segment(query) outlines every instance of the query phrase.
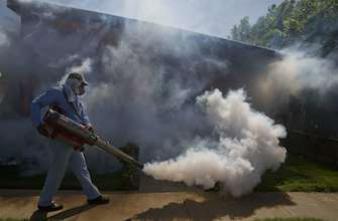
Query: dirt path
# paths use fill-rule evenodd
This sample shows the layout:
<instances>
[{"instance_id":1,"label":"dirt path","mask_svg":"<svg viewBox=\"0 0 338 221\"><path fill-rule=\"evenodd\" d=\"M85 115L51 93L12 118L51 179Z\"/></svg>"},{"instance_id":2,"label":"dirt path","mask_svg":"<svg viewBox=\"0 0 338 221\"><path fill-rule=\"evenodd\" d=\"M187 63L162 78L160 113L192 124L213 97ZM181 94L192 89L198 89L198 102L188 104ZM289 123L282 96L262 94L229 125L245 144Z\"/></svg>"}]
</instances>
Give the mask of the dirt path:
<instances>
[{"instance_id":1,"label":"dirt path","mask_svg":"<svg viewBox=\"0 0 338 221\"><path fill-rule=\"evenodd\" d=\"M240 199L235 199L220 196L216 193L206 193L201 191L187 192L166 192L148 193L131 192L125 193L121 192L107 193L111 200L110 204L102 206L90 207L84 204L85 199L80 192L62 191L55 199L64 205L65 209L60 212L50 213L48 215L49 220L68 220L95 221L144 220L198 220L202 221L221 220L254 220L255 218L278 217L308 217L321 218L328 221L334 221L338 220L338 194L312 193L255 193ZM17 190L0 190L0 217L5 218L24 218L34 220L38 220L46 214L35 212L38 193L37 191Z\"/></svg>"}]
</instances>

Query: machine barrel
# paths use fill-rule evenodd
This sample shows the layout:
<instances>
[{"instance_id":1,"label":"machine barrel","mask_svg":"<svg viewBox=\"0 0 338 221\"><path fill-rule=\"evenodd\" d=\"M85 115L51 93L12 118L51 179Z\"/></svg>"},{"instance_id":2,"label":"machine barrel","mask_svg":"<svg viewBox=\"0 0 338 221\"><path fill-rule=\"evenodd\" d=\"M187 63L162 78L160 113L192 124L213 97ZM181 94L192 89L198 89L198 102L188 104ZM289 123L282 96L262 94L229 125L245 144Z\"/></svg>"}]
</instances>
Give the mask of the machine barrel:
<instances>
[{"instance_id":1,"label":"machine barrel","mask_svg":"<svg viewBox=\"0 0 338 221\"><path fill-rule=\"evenodd\" d=\"M117 148L112 146L112 145L105 141L99 138L98 138L95 144L97 147L109 153L117 158L134 166L135 166L140 169L143 169L143 165L130 156L125 153Z\"/></svg>"},{"instance_id":2,"label":"machine barrel","mask_svg":"<svg viewBox=\"0 0 338 221\"><path fill-rule=\"evenodd\" d=\"M95 146L110 154L119 159L134 166L139 169L143 169L143 165L130 156L125 153L99 137L92 132L85 129L85 127L80 124L53 110L49 109L44 118L45 122L50 126L58 130L62 130L67 132L79 138L89 145Z\"/></svg>"}]
</instances>

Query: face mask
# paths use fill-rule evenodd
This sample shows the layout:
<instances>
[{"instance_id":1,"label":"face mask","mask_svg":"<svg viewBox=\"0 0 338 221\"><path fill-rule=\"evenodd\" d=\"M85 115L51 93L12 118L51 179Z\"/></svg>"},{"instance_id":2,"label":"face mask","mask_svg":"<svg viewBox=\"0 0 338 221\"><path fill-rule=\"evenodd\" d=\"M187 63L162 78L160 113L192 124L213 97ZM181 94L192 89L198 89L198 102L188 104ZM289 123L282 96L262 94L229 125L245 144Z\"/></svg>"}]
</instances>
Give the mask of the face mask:
<instances>
[{"instance_id":1,"label":"face mask","mask_svg":"<svg viewBox=\"0 0 338 221\"><path fill-rule=\"evenodd\" d=\"M80 96L84 94L85 94L85 84L84 86L83 82L80 81L75 79L71 79L70 85L75 95Z\"/></svg>"},{"instance_id":2,"label":"face mask","mask_svg":"<svg viewBox=\"0 0 338 221\"><path fill-rule=\"evenodd\" d=\"M80 96L84 94L85 94L85 85L82 83L81 83L77 90L79 91L76 92L78 96Z\"/></svg>"}]
</instances>

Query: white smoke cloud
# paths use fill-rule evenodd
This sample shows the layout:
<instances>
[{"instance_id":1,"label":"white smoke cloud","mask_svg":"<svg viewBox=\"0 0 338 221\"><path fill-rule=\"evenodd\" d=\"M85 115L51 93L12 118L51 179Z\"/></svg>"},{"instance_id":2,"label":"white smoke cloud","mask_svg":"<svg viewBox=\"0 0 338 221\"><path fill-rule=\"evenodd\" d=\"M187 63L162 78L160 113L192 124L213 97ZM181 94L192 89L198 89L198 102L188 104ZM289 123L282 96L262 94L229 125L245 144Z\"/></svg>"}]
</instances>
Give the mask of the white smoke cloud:
<instances>
[{"instance_id":1,"label":"white smoke cloud","mask_svg":"<svg viewBox=\"0 0 338 221\"><path fill-rule=\"evenodd\" d=\"M0 48L4 47L8 47L10 44L10 40L6 32L2 30L1 26L0 29Z\"/></svg>"},{"instance_id":2,"label":"white smoke cloud","mask_svg":"<svg viewBox=\"0 0 338 221\"><path fill-rule=\"evenodd\" d=\"M1 71L0 74L0 106L4 97L5 91L3 83L2 84L3 78L2 80L3 77Z\"/></svg>"},{"instance_id":3,"label":"white smoke cloud","mask_svg":"<svg viewBox=\"0 0 338 221\"><path fill-rule=\"evenodd\" d=\"M294 51L284 50L285 56L283 60L272 64L271 65L269 73L269 78L270 83L275 82L292 93L296 93L305 88L310 88L322 91L324 91L337 84L338 80L337 69L336 70L335 65L332 60L307 55L305 52L298 51Z\"/></svg>"},{"instance_id":4,"label":"white smoke cloud","mask_svg":"<svg viewBox=\"0 0 338 221\"><path fill-rule=\"evenodd\" d=\"M315 55L310 51L297 48L289 48L281 51L283 58L269 65L268 72L261 76L257 81L257 90L260 95L260 99L264 100L265 104L271 104L271 102L275 102L275 104L285 104L288 100L290 95L295 96L299 95L303 90L308 89L318 92L318 94L328 96L328 92L338 83L338 67L332 59L328 58L323 58ZM279 97L278 102L274 98Z\"/></svg>"},{"instance_id":5,"label":"white smoke cloud","mask_svg":"<svg viewBox=\"0 0 338 221\"><path fill-rule=\"evenodd\" d=\"M84 75L87 75L91 73L93 67L92 66L93 62L91 58L85 58L80 61L80 64L77 65L75 64L67 68L66 69L65 73L62 77L58 82L57 85L63 85L66 81L70 73L75 72L80 73ZM78 55L73 55L68 57L62 61L71 60L78 58Z\"/></svg>"},{"instance_id":6,"label":"white smoke cloud","mask_svg":"<svg viewBox=\"0 0 338 221\"><path fill-rule=\"evenodd\" d=\"M69 68L68 67L66 71L67 73L76 72L86 74L90 73L92 70L92 60L90 58L87 58L83 59L79 65L75 65ZM71 57L75 57L73 56L75 55L71 56Z\"/></svg>"},{"instance_id":7,"label":"white smoke cloud","mask_svg":"<svg viewBox=\"0 0 338 221\"><path fill-rule=\"evenodd\" d=\"M225 98L220 91L217 89L210 92L206 92L197 98L197 104L205 113L208 120L214 127L215 136L204 138L197 138L190 144L190 148L182 155L176 158L161 162L149 163L145 165L144 172L152 176L157 179L184 182L188 185L200 185L206 188L210 188L214 186L217 181L223 183L223 191L227 192L236 197L249 193L260 181L261 176L266 170L271 169L276 170L286 158L286 150L279 145L279 139L286 136L285 128L281 125L275 124L274 121L263 114L252 109L250 105L246 100L246 96L243 90L230 91Z\"/></svg>"},{"instance_id":8,"label":"white smoke cloud","mask_svg":"<svg viewBox=\"0 0 338 221\"><path fill-rule=\"evenodd\" d=\"M208 137L206 144L216 143L212 146L216 149L218 142L212 142L209 128L213 121L205 119L202 115L193 105L193 98L206 88L210 88L215 76L226 76L228 72L228 63L224 58L203 52L199 41L195 41L191 33L182 32L178 34L175 30L160 26L154 26L141 23L126 22L121 33L116 34L116 38L110 39L115 43L102 49L100 43L103 37L111 31L108 26L95 33L96 37L88 36L84 31L65 36L53 31L47 33L44 26L32 29L37 30L24 39L25 44L33 46L35 56L39 55L37 59L29 54L24 58L33 58L33 65L27 61L25 67L33 67L31 73L36 73L35 66L39 68L46 66L55 68L55 72L49 73L41 71L37 77L41 79L54 74L59 77L65 71L80 71L91 72L92 67L96 75L89 75L90 85L86 99L89 115L99 134L113 140L114 145L118 146L123 145L127 142L134 142L140 146L141 161L168 159L181 153L188 147L185 143L191 143L195 136ZM96 158L90 167L104 171L110 166L111 159L108 155L108 159ZM92 52L103 49L95 58ZM45 37L36 45L36 39L40 39L41 34ZM57 78L47 80L51 82ZM203 147L209 148L208 144ZM43 81L45 86L47 81ZM245 163L241 164L245 168ZM204 143L195 141L199 144Z\"/></svg>"},{"instance_id":9,"label":"white smoke cloud","mask_svg":"<svg viewBox=\"0 0 338 221\"><path fill-rule=\"evenodd\" d=\"M155 26L142 25L135 23L127 23L117 46L107 46L98 60L102 66L96 78L92 80L85 98L92 121L99 133L106 137L110 137L117 146L130 142L138 144L141 150L140 160L144 161L167 158L169 156L176 156L181 150L181 145L176 145L190 139L201 131L203 123L196 111L191 107L190 100L202 91L210 83L210 79L217 75L226 75L228 70L226 60L200 53L200 49L195 41L189 38L189 33L180 33L178 40L173 30Z\"/></svg>"}]
</instances>

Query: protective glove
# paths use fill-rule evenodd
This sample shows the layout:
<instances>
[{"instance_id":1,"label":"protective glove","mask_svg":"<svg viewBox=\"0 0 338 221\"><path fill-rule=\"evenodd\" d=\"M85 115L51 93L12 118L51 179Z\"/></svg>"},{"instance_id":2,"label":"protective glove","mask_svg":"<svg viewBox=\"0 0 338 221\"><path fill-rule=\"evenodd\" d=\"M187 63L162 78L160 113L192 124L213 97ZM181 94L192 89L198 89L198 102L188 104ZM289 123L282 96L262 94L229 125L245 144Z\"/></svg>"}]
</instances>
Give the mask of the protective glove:
<instances>
[{"instance_id":1,"label":"protective glove","mask_svg":"<svg viewBox=\"0 0 338 221\"><path fill-rule=\"evenodd\" d=\"M95 132L93 126L89 124L90 125L86 125L85 128L89 131L93 133Z\"/></svg>"}]
</instances>

